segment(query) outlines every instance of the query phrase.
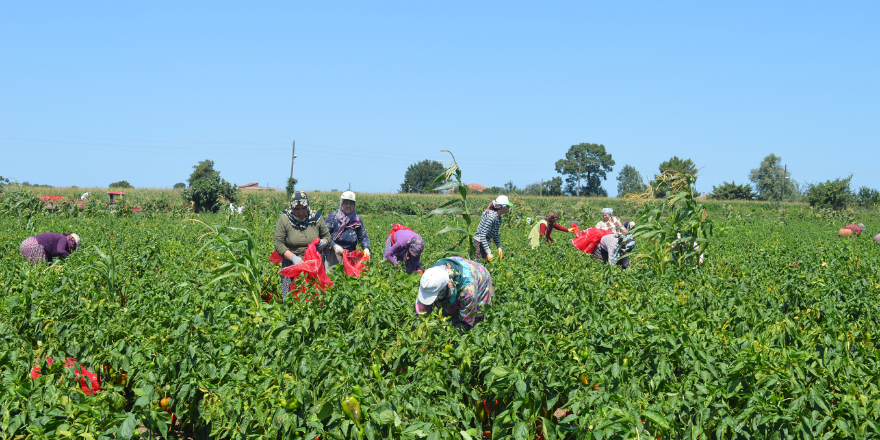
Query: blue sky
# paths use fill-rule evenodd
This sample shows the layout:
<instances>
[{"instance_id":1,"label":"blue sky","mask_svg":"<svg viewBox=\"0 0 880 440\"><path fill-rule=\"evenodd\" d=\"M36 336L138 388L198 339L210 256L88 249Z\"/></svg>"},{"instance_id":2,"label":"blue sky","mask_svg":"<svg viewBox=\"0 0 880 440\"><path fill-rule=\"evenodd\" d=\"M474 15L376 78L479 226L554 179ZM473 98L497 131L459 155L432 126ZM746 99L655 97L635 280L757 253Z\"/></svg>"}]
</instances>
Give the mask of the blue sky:
<instances>
[{"instance_id":1,"label":"blue sky","mask_svg":"<svg viewBox=\"0 0 880 440\"><path fill-rule=\"evenodd\" d=\"M880 3L875 1L833 2L298 2L5 2L0 3L0 176L56 186L104 186L123 179L138 187L166 187L185 181L198 161L210 158L227 181L283 187L290 172L291 141L296 140L295 176L302 190L346 189L368 192L397 191L409 164L425 159L449 160L443 149L453 150L468 182L501 186L509 180L520 186L557 176L553 166L574 143L602 143L617 162L603 188L616 195L617 172L627 163L646 176L672 156L692 159L702 170L697 189L707 191L725 181L748 182L748 174L770 152L782 157L794 179L803 184L853 175L852 187L880 188L880 173L870 165L880 162L877 131L880 126Z\"/></svg>"}]
</instances>

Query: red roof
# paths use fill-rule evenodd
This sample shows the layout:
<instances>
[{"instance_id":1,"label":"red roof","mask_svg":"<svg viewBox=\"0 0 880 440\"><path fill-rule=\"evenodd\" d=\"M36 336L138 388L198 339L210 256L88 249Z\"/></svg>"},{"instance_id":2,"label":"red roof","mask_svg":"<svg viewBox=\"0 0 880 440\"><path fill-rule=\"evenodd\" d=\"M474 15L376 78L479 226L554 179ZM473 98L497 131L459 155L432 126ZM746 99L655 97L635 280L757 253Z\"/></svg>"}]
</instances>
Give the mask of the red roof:
<instances>
[{"instance_id":1,"label":"red roof","mask_svg":"<svg viewBox=\"0 0 880 440\"><path fill-rule=\"evenodd\" d=\"M107 194L110 195L126 195L128 194L124 192L114 191L108 191Z\"/></svg>"},{"instance_id":2,"label":"red roof","mask_svg":"<svg viewBox=\"0 0 880 440\"><path fill-rule=\"evenodd\" d=\"M477 192L481 192L489 188L487 187L477 183L471 183L466 185L469 189Z\"/></svg>"},{"instance_id":3,"label":"red roof","mask_svg":"<svg viewBox=\"0 0 880 440\"><path fill-rule=\"evenodd\" d=\"M240 185L239 188L256 187L258 187L258 183L256 182L252 182L254 183L243 184L245 185Z\"/></svg>"},{"instance_id":4,"label":"red roof","mask_svg":"<svg viewBox=\"0 0 880 440\"><path fill-rule=\"evenodd\" d=\"M42 196L41 198L44 200L55 200L64 199L64 197L59 195L52 195L48 196Z\"/></svg>"}]
</instances>

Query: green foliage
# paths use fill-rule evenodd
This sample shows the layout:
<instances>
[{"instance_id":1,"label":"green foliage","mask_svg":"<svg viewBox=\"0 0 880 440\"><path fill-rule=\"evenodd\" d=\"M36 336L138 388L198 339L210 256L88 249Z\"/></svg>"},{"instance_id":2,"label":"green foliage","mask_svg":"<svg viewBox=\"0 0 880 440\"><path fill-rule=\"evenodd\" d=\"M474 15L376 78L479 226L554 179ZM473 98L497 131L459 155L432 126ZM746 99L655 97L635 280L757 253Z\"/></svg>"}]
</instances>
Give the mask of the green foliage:
<instances>
[{"instance_id":1,"label":"green foliage","mask_svg":"<svg viewBox=\"0 0 880 440\"><path fill-rule=\"evenodd\" d=\"M194 171L191 174L191 175L187 181L191 188L199 179L207 178L219 173L214 170L214 161L210 160L204 160L193 166Z\"/></svg>"},{"instance_id":2,"label":"green foliage","mask_svg":"<svg viewBox=\"0 0 880 440\"><path fill-rule=\"evenodd\" d=\"M601 197L607 197L607 192L601 186L601 182L607 179L606 174L612 171L615 164L611 154L607 153L603 144L581 143L570 147L564 158L559 160L555 163L555 170L566 177L566 192L572 195L579 194L584 196Z\"/></svg>"},{"instance_id":3,"label":"green foliage","mask_svg":"<svg viewBox=\"0 0 880 440\"><path fill-rule=\"evenodd\" d=\"M722 185L717 186L713 186L713 191L712 198L720 200L733 200L737 199L748 200L753 200L756 196L749 184L739 185L735 184L735 181L730 183L725 181Z\"/></svg>"},{"instance_id":4,"label":"green foliage","mask_svg":"<svg viewBox=\"0 0 880 440\"><path fill-rule=\"evenodd\" d=\"M662 175L667 172L675 174L681 174L696 175L697 169L695 165L691 159L682 159L675 156L666 161L662 162L659 166L659 175ZM662 198L666 196L666 193L656 179L650 183L657 198Z\"/></svg>"},{"instance_id":5,"label":"green foliage","mask_svg":"<svg viewBox=\"0 0 880 440\"><path fill-rule=\"evenodd\" d=\"M785 201L797 201L800 197L800 192L796 181L791 178L791 173L786 171L782 163L782 158L773 154L770 154L764 158L758 168L752 169L749 175L749 179L755 186L758 200L771 201L780 201L783 195L783 184L784 186Z\"/></svg>"},{"instance_id":6,"label":"green foliage","mask_svg":"<svg viewBox=\"0 0 880 440\"><path fill-rule=\"evenodd\" d=\"M617 197L623 197L629 194L634 194L643 193L647 190L647 186L644 182L641 176L635 168L629 165L625 165L620 172L617 178L618 182L617 193Z\"/></svg>"},{"instance_id":7,"label":"green foliage","mask_svg":"<svg viewBox=\"0 0 880 440\"><path fill-rule=\"evenodd\" d=\"M412 164L408 167L404 177L404 182L401 184L400 193L423 193L431 191L433 187L432 183L437 175L444 172L444 166L439 162L428 159Z\"/></svg>"},{"instance_id":8,"label":"green foliage","mask_svg":"<svg viewBox=\"0 0 880 440\"><path fill-rule=\"evenodd\" d=\"M239 189L234 185L221 178L218 172L213 172L207 176L199 179L193 182L190 187L183 190L182 197L186 200L192 202L195 212L216 212L225 204L238 202Z\"/></svg>"},{"instance_id":9,"label":"green foliage","mask_svg":"<svg viewBox=\"0 0 880 440\"><path fill-rule=\"evenodd\" d=\"M543 195L548 196L559 196L563 195L562 188L563 182L561 177L558 176L544 182L544 190Z\"/></svg>"},{"instance_id":10,"label":"green foliage","mask_svg":"<svg viewBox=\"0 0 880 440\"><path fill-rule=\"evenodd\" d=\"M811 207L839 210L846 208L853 200L853 195L850 189L850 183L852 175L846 178L840 178L816 184L808 184L805 197Z\"/></svg>"},{"instance_id":11,"label":"green foliage","mask_svg":"<svg viewBox=\"0 0 880 440\"><path fill-rule=\"evenodd\" d=\"M5 178L2 176L0 176L0 184L5 184L10 183L10 182L9 178Z\"/></svg>"},{"instance_id":12,"label":"green foliage","mask_svg":"<svg viewBox=\"0 0 880 440\"><path fill-rule=\"evenodd\" d=\"M858 206L867 208L871 208L880 205L880 191L865 186L861 186L855 198L855 199Z\"/></svg>"},{"instance_id":13,"label":"green foliage","mask_svg":"<svg viewBox=\"0 0 880 440\"><path fill-rule=\"evenodd\" d=\"M133 188L133 186L128 182L124 180L120 181L114 182L109 185L109 188Z\"/></svg>"},{"instance_id":14,"label":"green foliage","mask_svg":"<svg viewBox=\"0 0 880 440\"><path fill-rule=\"evenodd\" d=\"M295 191L295 187L298 181L297 179L291 177L287 179L286 192L288 200L290 199Z\"/></svg>"},{"instance_id":15,"label":"green foliage","mask_svg":"<svg viewBox=\"0 0 880 440\"><path fill-rule=\"evenodd\" d=\"M186 184L182 182L180 182L175 184L174 183L173 189L182 189L186 188Z\"/></svg>"},{"instance_id":16,"label":"green foliage","mask_svg":"<svg viewBox=\"0 0 880 440\"><path fill-rule=\"evenodd\" d=\"M440 207L429 212L427 216L442 215L460 215L464 223L464 227L448 226L435 233L439 235L448 233L461 235L458 244L468 249L467 255L472 256L476 250L473 244L472 220L468 208L468 188L462 179L462 172L450 150L441 150L449 153L453 157L448 167L433 180L432 185L441 184L431 191L442 191L456 189L459 197L448 201ZM447 250L447 254L455 255L463 253L457 250L457 244Z\"/></svg>"}]
</instances>

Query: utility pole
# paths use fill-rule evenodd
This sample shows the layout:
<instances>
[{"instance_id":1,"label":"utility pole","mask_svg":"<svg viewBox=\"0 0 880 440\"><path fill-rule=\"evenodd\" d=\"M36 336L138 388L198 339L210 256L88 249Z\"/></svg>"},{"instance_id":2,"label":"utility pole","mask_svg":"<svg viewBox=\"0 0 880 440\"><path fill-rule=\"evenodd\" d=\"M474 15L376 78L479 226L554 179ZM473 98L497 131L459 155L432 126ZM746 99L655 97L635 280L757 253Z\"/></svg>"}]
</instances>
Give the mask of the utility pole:
<instances>
[{"instance_id":1,"label":"utility pole","mask_svg":"<svg viewBox=\"0 0 880 440\"><path fill-rule=\"evenodd\" d=\"M578 204L579 202L579 194L581 186L581 168L580 157L578 157L578 179L577 198Z\"/></svg>"},{"instance_id":2,"label":"utility pole","mask_svg":"<svg viewBox=\"0 0 880 440\"><path fill-rule=\"evenodd\" d=\"M293 178L293 174L294 160L296 156L295 153L295 141L294 139L292 146L292 154L291 167L290 178Z\"/></svg>"},{"instance_id":3,"label":"utility pole","mask_svg":"<svg viewBox=\"0 0 880 440\"><path fill-rule=\"evenodd\" d=\"M541 179L541 184L539 192L540 196L544 195L543 194L543 179Z\"/></svg>"},{"instance_id":4,"label":"utility pole","mask_svg":"<svg viewBox=\"0 0 880 440\"><path fill-rule=\"evenodd\" d=\"M787 165L785 165L782 182L781 201L781 206L784 207L784 200L785 182L787 178Z\"/></svg>"}]
</instances>

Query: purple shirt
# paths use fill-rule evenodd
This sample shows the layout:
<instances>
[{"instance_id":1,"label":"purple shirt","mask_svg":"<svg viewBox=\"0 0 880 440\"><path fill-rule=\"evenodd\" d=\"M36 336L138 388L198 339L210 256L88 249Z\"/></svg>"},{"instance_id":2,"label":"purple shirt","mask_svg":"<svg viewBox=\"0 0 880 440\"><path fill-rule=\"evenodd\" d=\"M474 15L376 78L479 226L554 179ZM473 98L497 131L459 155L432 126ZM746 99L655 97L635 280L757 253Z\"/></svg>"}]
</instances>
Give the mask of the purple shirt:
<instances>
[{"instance_id":1,"label":"purple shirt","mask_svg":"<svg viewBox=\"0 0 880 440\"><path fill-rule=\"evenodd\" d=\"M418 234L409 230L399 230L394 233L394 244L389 247L383 254L385 258L393 265L397 265L400 260L404 260L409 249L408 242L414 238L421 238ZM411 274L420 268L420 254L409 258L406 262L406 271Z\"/></svg>"},{"instance_id":2,"label":"purple shirt","mask_svg":"<svg viewBox=\"0 0 880 440\"><path fill-rule=\"evenodd\" d=\"M55 257L62 259L67 257L71 254L68 248L68 243L67 236L59 233L46 232L36 235L35 238L40 245L44 247L47 262L51 262Z\"/></svg>"}]
</instances>

